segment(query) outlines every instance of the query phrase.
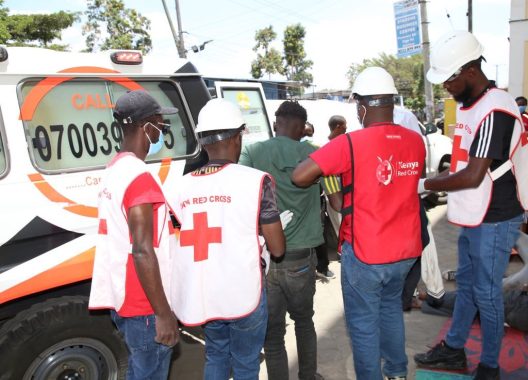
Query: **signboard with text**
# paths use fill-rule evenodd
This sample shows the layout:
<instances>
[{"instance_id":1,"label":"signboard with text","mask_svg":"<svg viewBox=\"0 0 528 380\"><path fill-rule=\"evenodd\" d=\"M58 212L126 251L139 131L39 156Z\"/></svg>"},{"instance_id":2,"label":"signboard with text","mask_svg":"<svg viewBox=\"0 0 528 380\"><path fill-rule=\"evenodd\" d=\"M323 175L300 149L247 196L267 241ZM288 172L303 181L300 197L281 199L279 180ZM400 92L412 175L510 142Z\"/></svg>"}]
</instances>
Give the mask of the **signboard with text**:
<instances>
[{"instance_id":1,"label":"signboard with text","mask_svg":"<svg viewBox=\"0 0 528 380\"><path fill-rule=\"evenodd\" d=\"M418 0L401 0L394 3L395 24L396 28L397 48L397 54L399 58L421 53L422 46L421 44L420 21L419 5Z\"/></svg>"}]
</instances>

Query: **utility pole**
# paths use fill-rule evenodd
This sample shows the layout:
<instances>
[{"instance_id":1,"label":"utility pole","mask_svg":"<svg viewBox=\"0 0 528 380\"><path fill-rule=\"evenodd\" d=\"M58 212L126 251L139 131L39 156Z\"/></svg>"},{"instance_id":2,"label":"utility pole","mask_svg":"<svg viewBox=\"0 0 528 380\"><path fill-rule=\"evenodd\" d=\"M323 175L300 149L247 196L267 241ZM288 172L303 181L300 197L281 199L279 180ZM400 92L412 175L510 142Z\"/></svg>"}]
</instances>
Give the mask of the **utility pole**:
<instances>
[{"instance_id":1,"label":"utility pole","mask_svg":"<svg viewBox=\"0 0 528 380\"><path fill-rule=\"evenodd\" d=\"M472 19L472 0L468 0L468 9L467 13L468 21L468 30L471 34L472 32L472 24L473 26Z\"/></svg>"},{"instance_id":2,"label":"utility pole","mask_svg":"<svg viewBox=\"0 0 528 380\"><path fill-rule=\"evenodd\" d=\"M422 46L422 52L424 60L424 81L425 99L425 103L426 123L430 123L434 122L434 97L432 84L426 79L426 75L430 67L430 45L428 31L428 24L427 11L426 6L427 0L419 0L421 20Z\"/></svg>"},{"instance_id":3,"label":"utility pole","mask_svg":"<svg viewBox=\"0 0 528 380\"><path fill-rule=\"evenodd\" d=\"M162 2L165 12L171 31L177 50L179 45L178 39L178 35L177 37L176 31L172 22L168 8L165 0L162 0Z\"/></svg>"},{"instance_id":4,"label":"utility pole","mask_svg":"<svg viewBox=\"0 0 528 380\"><path fill-rule=\"evenodd\" d=\"M184 46L183 37L183 33L181 29L181 21L179 11L179 7L178 0L176 0L176 9L178 25L178 29L179 33L177 34L175 29L165 0L162 0L162 2L165 12L173 37L178 53L180 58L186 58L186 51Z\"/></svg>"},{"instance_id":5,"label":"utility pole","mask_svg":"<svg viewBox=\"0 0 528 380\"><path fill-rule=\"evenodd\" d=\"M186 50L184 45L182 27L180 11L179 4L179 0L175 0L175 4L176 12L178 27L178 44L177 46L180 59L181 58L187 58L186 54Z\"/></svg>"}]
</instances>

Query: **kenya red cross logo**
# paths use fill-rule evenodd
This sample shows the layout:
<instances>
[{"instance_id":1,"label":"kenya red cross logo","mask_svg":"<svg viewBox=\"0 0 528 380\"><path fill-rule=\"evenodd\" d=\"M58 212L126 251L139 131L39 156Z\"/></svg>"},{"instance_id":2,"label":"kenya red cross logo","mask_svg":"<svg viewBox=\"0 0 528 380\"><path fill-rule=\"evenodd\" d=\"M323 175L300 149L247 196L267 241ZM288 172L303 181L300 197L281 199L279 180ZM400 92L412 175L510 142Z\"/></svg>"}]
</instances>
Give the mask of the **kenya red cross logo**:
<instances>
[{"instance_id":1,"label":"kenya red cross logo","mask_svg":"<svg viewBox=\"0 0 528 380\"><path fill-rule=\"evenodd\" d=\"M392 165L390 161L392 160L392 155L391 155L388 160L384 160L378 156L377 158L379 162L379 163L376 170L376 177L379 182L384 185L388 185L391 182L393 173L393 169Z\"/></svg>"},{"instance_id":2,"label":"kenya red cross logo","mask_svg":"<svg viewBox=\"0 0 528 380\"><path fill-rule=\"evenodd\" d=\"M214 243L222 243L222 227L208 227L208 221L207 212L193 213L193 221L194 229L190 230L180 231L180 246L194 246L194 262L208 260L208 245Z\"/></svg>"}]
</instances>

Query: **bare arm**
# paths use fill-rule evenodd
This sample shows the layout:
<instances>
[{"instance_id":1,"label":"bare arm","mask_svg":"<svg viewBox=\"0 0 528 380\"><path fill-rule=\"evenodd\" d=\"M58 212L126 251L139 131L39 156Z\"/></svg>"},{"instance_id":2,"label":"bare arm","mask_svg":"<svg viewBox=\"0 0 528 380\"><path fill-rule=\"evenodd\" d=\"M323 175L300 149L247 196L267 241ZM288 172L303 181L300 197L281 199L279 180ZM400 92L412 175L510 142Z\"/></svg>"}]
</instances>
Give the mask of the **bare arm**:
<instances>
[{"instance_id":1,"label":"bare arm","mask_svg":"<svg viewBox=\"0 0 528 380\"><path fill-rule=\"evenodd\" d=\"M424 184L426 190L441 191L452 191L478 187L481 183L486 173L492 162L492 159L488 158L480 158L470 157L467 167L453 174L447 175L445 171L433 178L426 180Z\"/></svg>"},{"instance_id":2,"label":"bare arm","mask_svg":"<svg viewBox=\"0 0 528 380\"><path fill-rule=\"evenodd\" d=\"M332 194L327 195L330 205L335 211L340 212L342 208L343 196L341 191L339 191Z\"/></svg>"},{"instance_id":3,"label":"bare arm","mask_svg":"<svg viewBox=\"0 0 528 380\"><path fill-rule=\"evenodd\" d=\"M310 158L307 158L298 165L294 170L292 174L292 182L296 185L300 187L308 187L314 183L322 174L322 172L318 165Z\"/></svg>"},{"instance_id":4,"label":"bare arm","mask_svg":"<svg viewBox=\"0 0 528 380\"><path fill-rule=\"evenodd\" d=\"M272 255L277 258L283 256L285 251L285 238L282 227L281 223L282 222L278 221L273 223L267 224L262 224L261 227L262 234L266 242L267 249L270 253Z\"/></svg>"},{"instance_id":5,"label":"bare arm","mask_svg":"<svg viewBox=\"0 0 528 380\"><path fill-rule=\"evenodd\" d=\"M139 280L152 307L156 316L156 336L155 340L159 343L169 346L175 345L179 339L179 333L177 320L168 303L163 288L157 259L154 251L152 238L153 236L153 209L152 204L143 204L131 207L128 211L128 221L129 229L132 239L132 250L134 263Z\"/></svg>"}]
</instances>

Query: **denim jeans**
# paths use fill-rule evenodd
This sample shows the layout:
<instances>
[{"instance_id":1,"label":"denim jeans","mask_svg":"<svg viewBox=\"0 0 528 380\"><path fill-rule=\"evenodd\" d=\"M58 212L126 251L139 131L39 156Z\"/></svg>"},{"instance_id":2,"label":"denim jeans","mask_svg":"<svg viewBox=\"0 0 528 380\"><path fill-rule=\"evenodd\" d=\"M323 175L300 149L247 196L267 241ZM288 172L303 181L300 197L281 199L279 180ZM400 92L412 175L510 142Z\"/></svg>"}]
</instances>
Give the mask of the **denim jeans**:
<instances>
[{"instance_id":1,"label":"denim jeans","mask_svg":"<svg viewBox=\"0 0 528 380\"><path fill-rule=\"evenodd\" d=\"M112 319L123 336L129 352L128 367L126 378L128 380L158 380L167 379L171 362L172 348L168 346L155 342L156 330L155 326L156 320L155 315L132 317L119 317L116 312L112 310L111 315Z\"/></svg>"},{"instance_id":2,"label":"denim jeans","mask_svg":"<svg viewBox=\"0 0 528 380\"><path fill-rule=\"evenodd\" d=\"M287 380L289 376L288 361L284 338L286 331L286 312L288 312L295 325L295 331L299 368L298 377L302 380L314 380L317 367L317 338L312 318L314 313L313 306L313 299L315 292L315 275L316 257L312 249L310 256L299 260L284 260L278 263L272 261L267 278L268 304L269 317L265 345L264 345L268 378L274 380Z\"/></svg>"},{"instance_id":3,"label":"denim jeans","mask_svg":"<svg viewBox=\"0 0 528 380\"><path fill-rule=\"evenodd\" d=\"M204 374L204 380L228 380L232 367L234 380L257 380L259 376L260 364L259 356L263 346L266 332L267 320L268 313L267 309L266 292L263 290L260 302L256 309L249 315L243 318L228 320L217 320L206 323L204 327L205 339L205 354L206 360Z\"/></svg>"},{"instance_id":4,"label":"denim jeans","mask_svg":"<svg viewBox=\"0 0 528 380\"><path fill-rule=\"evenodd\" d=\"M499 354L504 330L504 311L502 287L502 279L507 268L512 248L518 238L522 215L512 219L496 223L484 223L477 227L462 227L458 242L458 267L456 275L457 291L452 323L446 337L447 344L454 348L463 348L466 342L475 316L479 310L482 335L482 344L481 363L491 367L497 367Z\"/></svg>"},{"instance_id":5,"label":"denim jeans","mask_svg":"<svg viewBox=\"0 0 528 380\"><path fill-rule=\"evenodd\" d=\"M344 242L342 249L341 265L342 277L342 288L347 328L351 339L355 370L357 379L366 380L382 380L381 359L384 360L383 372L384 376L407 376L407 357L405 351L405 334L402 307L402 290L406 276L416 259L410 259L388 264L372 265L361 262L356 257L350 243Z\"/></svg>"}]
</instances>

